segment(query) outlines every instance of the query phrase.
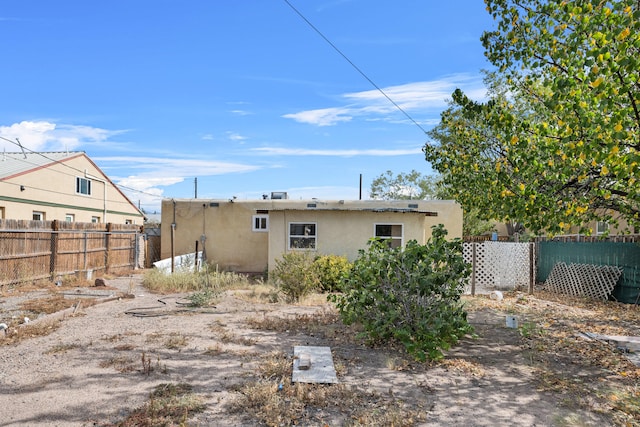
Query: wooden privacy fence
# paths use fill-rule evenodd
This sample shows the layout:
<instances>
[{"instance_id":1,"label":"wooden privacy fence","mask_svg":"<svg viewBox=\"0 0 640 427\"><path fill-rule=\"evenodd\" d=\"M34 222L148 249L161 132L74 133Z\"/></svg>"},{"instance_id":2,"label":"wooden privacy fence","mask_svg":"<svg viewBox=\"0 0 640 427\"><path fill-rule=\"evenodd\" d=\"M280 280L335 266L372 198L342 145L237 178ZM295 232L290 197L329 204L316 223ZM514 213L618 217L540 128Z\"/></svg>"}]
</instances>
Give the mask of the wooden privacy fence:
<instances>
[{"instance_id":1,"label":"wooden privacy fence","mask_svg":"<svg viewBox=\"0 0 640 427\"><path fill-rule=\"evenodd\" d=\"M90 279L94 273L115 273L138 268L144 258L144 246L140 226L119 224L102 224L43 221L0 220L0 286L47 279L55 281L64 276L79 274Z\"/></svg>"}]
</instances>

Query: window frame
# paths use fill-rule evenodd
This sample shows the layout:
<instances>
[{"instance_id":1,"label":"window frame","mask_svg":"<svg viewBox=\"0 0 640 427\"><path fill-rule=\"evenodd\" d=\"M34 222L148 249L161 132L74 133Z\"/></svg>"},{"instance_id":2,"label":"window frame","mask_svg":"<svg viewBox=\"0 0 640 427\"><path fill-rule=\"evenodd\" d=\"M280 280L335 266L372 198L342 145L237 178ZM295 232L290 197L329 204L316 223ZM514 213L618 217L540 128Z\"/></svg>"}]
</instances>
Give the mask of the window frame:
<instances>
[{"instance_id":1,"label":"window frame","mask_svg":"<svg viewBox=\"0 0 640 427\"><path fill-rule=\"evenodd\" d=\"M92 194L92 180L83 177L77 176L76 177L76 185L75 189L77 194L85 196L91 196ZM82 183L86 183L86 192L83 192L83 187Z\"/></svg>"},{"instance_id":2,"label":"window frame","mask_svg":"<svg viewBox=\"0 0 640 427\"><path fill-rule=\"evenodd\" d=\"M288 237L287 240L288 250L317 251L318 241L318 227L317 222L303 222L296 221L288 223L287 232ZM304 226L306 231L306 226L312 226L314 234L292 234L292 226ZM305 246L298 246L293 244L294 240L297 241L304 241L304 239L308 239L310 244ZM309 232L313 231L310 228Z\"/></svg>"},{"instance_id":3,"label":"window frame","mask_svg":"<svg viewBox=\"0 0 640 427\"><path fill-rule=\"evenodd\" d=\"M609 231L610 227L609 223L604 221L597 221L596 224L596 235L601 235L605 234Z\"/></svg>"},{"instance_id":4,"label":"window frame","mask_svg":"<svg viewBox=\"0 0 640 427\"><path fill-rule=\"evenodd\" d=\"M256 214L252 216L252 231L255 232L268 232L269 230L269 215L267 214ZM258 222L256 221L260 221L260 226L257 226ZM262 220L264 220L264 226L262 226Z\"/></svg>"},{"instance_id":5,"label":"window frame","mask_svg":"<svg viewBox=\"0 0 640 427\"><path fill-rule=\"evenodd\" d=\"M65 213L65 222L75 222L75 214L71 213L67 213L66 215Z\"/></svg>"},{"instance_id":6,"label":"window frame","mask_svg":"<svg viewBox=\"0 0 640 427\"><path fill-rule=\"evenodd\" d=\"M45 221L46 219L46 213L42 211L32 211L32 217L34 221ZM37 215L40 218L36 218Z\"/></svg>"},{"instance_id":7,"label":"window frame","mask_svg":"<svg viewBox=\"0 0 640 427\"><path fill-rule=\"evenodd\" d=\"M92 216L91 219L91 223L99 223L97 224L101 223L101 217L99 216Z\"/></svg>"},{"instance_id":8,"label":"window frame","mask_svg":"<svg viewBox=\"0 0 640 427\"><path fill-rule=\"evenodd\" d=\"M373 236L384 241L388 241L388 245L392 248L404 247L404 223L374 223L373 228ZM382 227L380 226L391 227L390 232L392 233L388 236L384 235L378 235L378 227ZM400 231L399 235L394 235L394 227L400 227ZM398 242L395 244L393 243Z\"/></svg>"}]
</instances>

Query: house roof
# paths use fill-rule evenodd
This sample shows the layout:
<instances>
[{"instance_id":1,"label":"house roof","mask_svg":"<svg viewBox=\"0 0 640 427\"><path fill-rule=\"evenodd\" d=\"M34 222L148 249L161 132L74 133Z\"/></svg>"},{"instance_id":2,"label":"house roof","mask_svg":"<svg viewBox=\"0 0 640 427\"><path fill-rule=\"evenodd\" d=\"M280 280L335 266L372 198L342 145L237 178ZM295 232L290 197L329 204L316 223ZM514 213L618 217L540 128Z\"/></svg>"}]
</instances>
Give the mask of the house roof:
<instances>
[{"instance_id":1,"label":"house roof","mask_svg":"<svg viewBox=\"0 0 640 427\"><path fill-rule=\"evenodd\" d=\"M250 207L260 211L304 211L342 211L375 212L416 213L423 214L427 216L438 216L438 211L457 203L451 200L321 200L317 199L303 200L279 199L247 200L238 200L234 199L222 200L190 199L165 199L167 200L196 203L207 203L211 206L228 203L236 203Z\"/></svg>"},{"instance_id":2,"label":"house roof","mask_svg":"<svg viewBox=\"0 0 640 427\"><path fill-rule=\"evenodd\" d=\"M84 152L4 152L0 154L0 179L4 179L50 165L79 155L83 155Z\"/></svg>"},{"instance_id":3,"label":"house roof","mask_svg":"<svg viewBox=\"0 0 640 427\"><path fill-rule=\"evenodd\" d=\"M140 216L144 216L140 210L100 169L86 154L84 151L67 151L63 152L6 152L0 153L0 181L48 167L57 163L63 163L71 159L82 156L97 169L102 177L138 212ZM79 174L83 171L76 170Z\"/></svg>"}]
</instances>

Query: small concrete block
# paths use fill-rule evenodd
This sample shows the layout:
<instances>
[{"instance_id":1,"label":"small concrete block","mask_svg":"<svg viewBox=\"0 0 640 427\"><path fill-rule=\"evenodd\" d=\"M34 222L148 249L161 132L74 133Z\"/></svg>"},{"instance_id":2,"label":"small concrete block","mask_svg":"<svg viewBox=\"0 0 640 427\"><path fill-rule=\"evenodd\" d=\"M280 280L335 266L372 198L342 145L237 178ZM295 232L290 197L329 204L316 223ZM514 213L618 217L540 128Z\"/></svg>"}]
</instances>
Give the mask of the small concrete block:
<instances>
[{"instance_id":1,"label":"small concrete block","mask_svg":"<svg viewBox=\"0 0 640 427\"><path fill-rule=\"evenodd\" d=\"M298 369L301 370L309 370L311 366L311 358L309 354L308 353L304 353L299 356Z\"/></svg>"}]
</instances>

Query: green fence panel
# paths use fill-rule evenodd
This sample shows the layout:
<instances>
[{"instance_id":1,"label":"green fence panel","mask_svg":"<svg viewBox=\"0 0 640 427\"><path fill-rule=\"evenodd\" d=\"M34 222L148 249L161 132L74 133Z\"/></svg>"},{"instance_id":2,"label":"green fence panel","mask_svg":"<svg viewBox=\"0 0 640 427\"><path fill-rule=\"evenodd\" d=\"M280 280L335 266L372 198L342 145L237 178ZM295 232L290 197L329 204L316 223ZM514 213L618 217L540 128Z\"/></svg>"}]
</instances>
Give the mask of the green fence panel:
<instances>
[{"instance_id":1,"label":"green fence panel","mask_svg":"<svg viewBox=\"0 0 640 427\"><path fill-rule=\"evenodd\" d=\"M622 275L612 293L612 297L621 302L636 304L640 303L640 243L604 242L548 242L538 242L537 274L536 278L538 282L544 282L550 274L553 267L557 262L602 265L612 265L621 267L623 271Z\"/></svg>"}]
</instances>

